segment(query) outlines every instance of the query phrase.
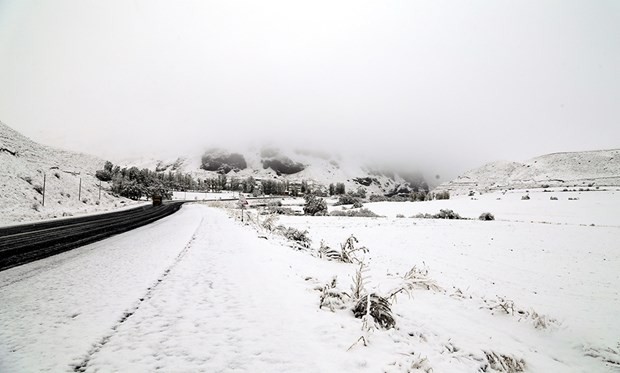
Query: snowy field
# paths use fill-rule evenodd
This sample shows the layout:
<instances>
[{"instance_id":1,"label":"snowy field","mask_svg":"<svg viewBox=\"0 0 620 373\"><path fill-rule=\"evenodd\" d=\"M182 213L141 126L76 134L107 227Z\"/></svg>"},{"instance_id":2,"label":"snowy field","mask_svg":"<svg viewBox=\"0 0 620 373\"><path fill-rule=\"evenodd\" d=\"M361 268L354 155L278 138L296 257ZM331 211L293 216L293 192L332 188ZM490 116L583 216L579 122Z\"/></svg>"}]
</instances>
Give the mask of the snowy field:
<instances>
[{"instance_id":1,"label":"snowy field","mask_svg":"<svg viewBox=\"0 0 620 373\"><path fill-rule=\"evenodd\" d=\"M230 217L239 211L226 211L198 204L186 205L178 213L152 224L98 243L0 273L0 372L144 371L203 372L231 371L244 372L473 372L488 371L565 372L617 372L620 368L620 295L620 224L617 220L618 193L591 192L569 202L567 193L558 193L558 202L531 194L531 201L520 201L520 195L417 203L370 203L365 206L387 217L367 218L283 216L276 223L309 231L313 243L308 251L291 249L291 242L257 224L255 211L250 213L253 220L244 224ZM413 289L411 297L401 293L391 307L396 325L388 330L365 324L354 316L347 301L332 303L334 310L319 306L326 285L336 282L332 292L350 292L357 265L319 259L317 252L321 241L335 249L352 234L370 251L362 258L367 264L366 291L386 295L403 283L402 276L413 266L429 270L425 280L432 286ZM435 213L441 208L450 208L467 217L476 217L485 210L502 220L490 221L395 218L396 214Z\"/></svg>"},{"instance_id":2,"label":"snowy field","mask_svg":"<svg viewBox=\"0 0 620 373\"><path fill-rule=\"evenodd\" d=\"M225 191L217 193L213 192L190 192L174 191L172 198L174 200L195 200L199 201L204 200L214 200L223 199L238 198L239 194L238 192Z\"/></svg>"},{"instance_id":3,"label":"snowy field","mask_svg":"<svg viewBox=\"0 0 620 373\"><path fill-rule=\"evenodd\" d=\"M620 191L615 188L604 191L562 192L558 190L544 193L541 189L528 191L522 190L509 191L504 194L500 192L488 193L480 195L476 193L475 197L461 196L447 200L402 203L382 202L365 204L366 207L380 215L388 217L394 217L399 214L409 217L419 213L437 214L440 209L451 209L464 217L476 219L484 212L491 212L497 220L508 221L535 222L540 223L599 225L620 227ZM520 199L527 195L529 200ZM551 200L552 196L558 200Z\"/></svg>"}]
</instances>

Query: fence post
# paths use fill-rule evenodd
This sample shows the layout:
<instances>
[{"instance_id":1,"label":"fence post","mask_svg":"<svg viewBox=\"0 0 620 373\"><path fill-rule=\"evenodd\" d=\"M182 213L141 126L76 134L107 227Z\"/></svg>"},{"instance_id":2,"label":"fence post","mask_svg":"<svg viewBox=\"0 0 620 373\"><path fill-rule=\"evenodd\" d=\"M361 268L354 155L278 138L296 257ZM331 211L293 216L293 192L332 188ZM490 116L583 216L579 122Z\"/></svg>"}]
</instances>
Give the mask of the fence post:
<instances>
[{"instance_id":1,"label":"fence post","mask_svg":"<svg viewBox=\"0 0 620 373\"><path fill-rule=\"evenodd\" d=\"M80 176L79 183L79 188L78 199L80 202L81 198L81 178Z\"/></svg>"},{"instance_id":2,"label":"fence post","mask_svg":"<svg viewBox=\"0 0 620 373\"><path fill-rule=\"evenodd\" d=\"M46 173L44 173L43 191L42 196L42 205L44 208L45 201L45 197L46 181Z\"/></svg>"}]
</instances>

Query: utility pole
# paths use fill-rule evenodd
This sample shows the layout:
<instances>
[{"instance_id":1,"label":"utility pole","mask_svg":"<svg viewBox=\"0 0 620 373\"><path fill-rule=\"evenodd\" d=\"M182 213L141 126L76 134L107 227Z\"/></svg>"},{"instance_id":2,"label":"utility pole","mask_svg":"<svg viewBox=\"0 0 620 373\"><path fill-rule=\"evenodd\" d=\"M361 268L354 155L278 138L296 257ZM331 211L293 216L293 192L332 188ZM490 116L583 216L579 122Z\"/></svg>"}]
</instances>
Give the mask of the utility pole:
<instances>
[{"instance_id":1,"label":"utility pole","mask_svg":"<svg viewBox=\"0 0 620 373\"><path fill-rule=\"evenodd\" d=\"M80 176L79 183L79 189L78 200L81 200L81 178Z\"/></svg>"},{"instance_id":2,"label":"utility pole","mask_svg":"<svg viewBox=\"0 0 620 373\"><path fill-rule=\"evenodd\" d=\"M100 203L101 195L101 181L100 179L99 188L99 201Z\"/></svg>"},{"instance_id":3,"label":"utility pole","mask_svg":"<svg viewBox=\"0 0 620 373\"><path fill-rule=\"evenodd\" d=\"M42 206L44 206L45 202L45 197L46 181L46 175L44 172L43 192L42 195Z\"/></svg>"}]
</instances>

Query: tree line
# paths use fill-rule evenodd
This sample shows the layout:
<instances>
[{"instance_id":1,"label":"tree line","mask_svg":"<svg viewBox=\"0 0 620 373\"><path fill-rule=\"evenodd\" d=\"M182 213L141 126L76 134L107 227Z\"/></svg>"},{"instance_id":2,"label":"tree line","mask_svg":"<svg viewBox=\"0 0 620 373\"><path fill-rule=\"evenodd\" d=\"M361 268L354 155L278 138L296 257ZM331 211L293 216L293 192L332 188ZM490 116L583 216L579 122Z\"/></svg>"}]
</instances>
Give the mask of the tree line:
<instances>
[{"instance_id":1,"label":"tree line","mask_svg":"<svg viewBox=\"0 0 620 373\"><path fill-rule=\"evenodd\" d=\"M301 194L309 193L311 189L307 181L303 181L299 184L287 181L271 180L256 180L250 176L246 178L229 177L223 173L211 178L194 178L191 174L178 171L158 172L150 170L146 168L140 169L134 166L129 168L118 166L107 160L102 169L96 171L96 176L100 181L111 183L111 192L116 195L136 200L145 197L149 198L155 195L160 195L165 199L172 199L172 191L199 191L203 192L236 191L252 194L256 196L265 195L290 195L297 196Z\"/></svg>"}]
</instances>

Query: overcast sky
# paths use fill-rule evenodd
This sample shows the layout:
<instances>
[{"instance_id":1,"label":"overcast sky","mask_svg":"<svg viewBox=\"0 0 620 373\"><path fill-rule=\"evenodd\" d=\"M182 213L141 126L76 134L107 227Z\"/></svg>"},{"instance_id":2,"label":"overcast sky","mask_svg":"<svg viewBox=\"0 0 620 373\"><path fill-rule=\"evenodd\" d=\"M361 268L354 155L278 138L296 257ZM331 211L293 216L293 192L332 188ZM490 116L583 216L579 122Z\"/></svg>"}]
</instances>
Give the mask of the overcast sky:
<instances>
[{"instance_id":1,"label":"overcast sky","mask_svg":"<svg viewBox=\"0 0 620 373\"><path fill-rule=\"evenodd\" d=\"M360 1L176 1L0 0L0 121L39 142L115 159L145 154L171 155L222 143L292 142L294 146L340 148L341 152L362 153L384 159L403 159L414 165L435 160L451 172L460 172L497 159L522 160L545 153L620 147L620 0L546 1Z\"/></svg>"}]
</instances>

